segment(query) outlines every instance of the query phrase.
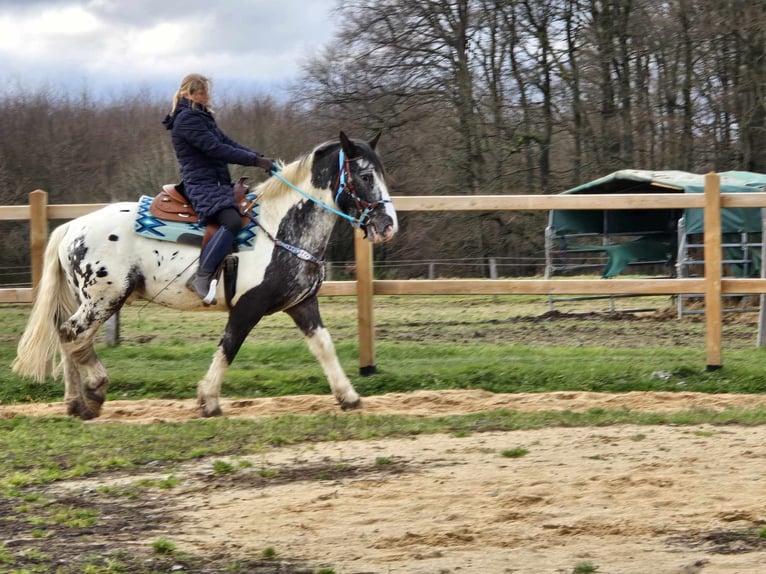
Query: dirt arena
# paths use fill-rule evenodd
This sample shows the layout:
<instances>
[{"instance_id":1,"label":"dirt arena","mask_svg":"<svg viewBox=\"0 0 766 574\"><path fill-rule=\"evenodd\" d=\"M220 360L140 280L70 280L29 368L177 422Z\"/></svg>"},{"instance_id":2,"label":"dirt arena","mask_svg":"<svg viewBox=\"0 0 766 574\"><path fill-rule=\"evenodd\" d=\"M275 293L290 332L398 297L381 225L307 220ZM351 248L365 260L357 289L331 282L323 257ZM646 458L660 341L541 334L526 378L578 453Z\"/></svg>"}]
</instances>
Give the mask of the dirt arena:
<instances>
[{"instance_id":1,"label":"dirt arena","mask_svg":"<svg viewBox=\"0 0 766 574\"><path fill-rule=\"evenodd\" d=\"M579 573L639 574L656 573L753 574L766 571L766 426L643 426L621 425L590 428L557 428L473 434L469 436L423 435L411 438L338 442L282 447L248 458L249 468L224 476L214 473L211 460L189 463L173 471L181 485L142 502L125 501L122 510L112 502L108 512L125 523L101 536L123 546L164 537L175 542L181 550L210 558L210 572L220 572L215 565L258 556L265 547L275 548L278 557L271 570L253 566L252 572L313 572L322 567L341 573ZM692 393L648 393L606 394L579 392L499 395L481 391L426 391L366 398L363 412L340 415L391 414L426 416L479 412L504 408L522 411L585 410L596 407L666 412L694 409L752 408L766 404L766 395L708 395ZM102 418L89 424L140 423L185 420L198 416L193 401L148 400L144 401L107 401ZM227 417L249 417L285 413L339 412L328 395L223 401ZM96 488L167 477L167 470L54 484L51 494L63 499L87 500ZM62 403L0 406L0 416L62 414ZM66 548L76 550L74 539Z\"/></svg>"}]
</instances>

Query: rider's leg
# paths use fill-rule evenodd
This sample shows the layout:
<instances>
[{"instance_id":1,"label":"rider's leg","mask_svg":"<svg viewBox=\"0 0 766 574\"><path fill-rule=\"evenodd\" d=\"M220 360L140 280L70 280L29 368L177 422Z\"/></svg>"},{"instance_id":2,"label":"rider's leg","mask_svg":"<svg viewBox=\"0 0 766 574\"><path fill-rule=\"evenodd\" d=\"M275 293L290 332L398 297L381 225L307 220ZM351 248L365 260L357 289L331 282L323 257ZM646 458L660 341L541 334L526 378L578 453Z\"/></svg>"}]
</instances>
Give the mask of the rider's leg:
<instances>
[{"instance_id":1,"label":"rider's leg","mask_svg":"<svg viewBox=\"0 0 766 574\"><path fill-rule=\"evenodd\" d=\"M241 218L237 210L233 208L225 208L207 220L220 224L219 228L207 244L201 254L198 271L188 281L187 286L208 304L215 304L215 299L208 296L211 281L219 266L225 257L231 250L236 236L242 228Z\"/></svg>"}]
</instances>

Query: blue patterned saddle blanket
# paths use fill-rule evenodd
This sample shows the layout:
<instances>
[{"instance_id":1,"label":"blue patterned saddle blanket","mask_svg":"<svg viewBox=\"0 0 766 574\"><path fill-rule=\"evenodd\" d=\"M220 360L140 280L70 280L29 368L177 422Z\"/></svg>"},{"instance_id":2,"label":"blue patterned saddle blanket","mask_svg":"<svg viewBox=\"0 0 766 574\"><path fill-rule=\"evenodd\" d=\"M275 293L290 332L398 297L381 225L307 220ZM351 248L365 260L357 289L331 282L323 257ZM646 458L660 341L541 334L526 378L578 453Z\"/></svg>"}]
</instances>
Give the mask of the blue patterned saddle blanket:
<instances>
[{"instance_id":1,"label":"blue patterned saddle blanket","mask_svg":"<svg viewBox=\"0 0 766 574\"><path fill-rule=\"evenodd\" d=\"M205 230L197 222L191 223L163 220L157 218L151 214L149 209L154 197L144 195L139 199L137 214L134 223L134 230L137 234L154 239L189 245L200 246ZM257 229L254 221L249 222L236 237L239 250L250 250L254 249ZM252 209L254 215L258 216L259 206L257 203ZM248 194L246 199L251 200L255 198L254 194Z\"/></svg>"}]
</instances>

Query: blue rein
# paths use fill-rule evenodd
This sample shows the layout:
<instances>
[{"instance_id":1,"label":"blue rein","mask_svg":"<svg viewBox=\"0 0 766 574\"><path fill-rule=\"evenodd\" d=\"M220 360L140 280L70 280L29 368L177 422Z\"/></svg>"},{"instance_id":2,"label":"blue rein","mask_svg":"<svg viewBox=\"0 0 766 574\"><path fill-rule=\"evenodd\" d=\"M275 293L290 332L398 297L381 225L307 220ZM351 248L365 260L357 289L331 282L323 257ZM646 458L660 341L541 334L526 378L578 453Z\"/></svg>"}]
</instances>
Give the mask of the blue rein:
<instances>
[{"instance_id":1,"label":"blue rein","mask_svg":"<svg viewBox=\"0 0 766 574\"><path fill-rule=\"evenodd\" d=\"M327 204L307 193L279 174L280 167L275 162L271 174L306 198L323 208L347 220L356 228L361 228L368 216L370 209L366 208L362 213L358 219L346 214L339 210ZM336 205L341 193L345 191L346 181L345 154L341 148L339 155L339 181L338 190L335 197Z\"/></svg>"},{"instance_id":2,"label":"blue rein","mask_svg":"<svg viewBox=\"0 0 766 574\"><path fill-rule=\"evenodd\" d=\"M344 151L341 149L338 157L339 165L338 188L334 200L336 205L342 193L349 193L356 203L361 212L359 218L354 218L310 195L279 174L280 168L278 164L274 163L270 173L299 194L323 208L351 222L352 226L359 229L364 225L370 214L379 204L392 201L390 199L377 201L373 203L369 203L360 199L351 185L347 181L348 173L347 162ZM288 244L274 237L253 218L256 223L276 245L284 249L303 260L312 262L321 267L324 262L305 250L301 248ZM346 186L351 187L351 191L347 191Z\"/></svg>"}]
</instances>

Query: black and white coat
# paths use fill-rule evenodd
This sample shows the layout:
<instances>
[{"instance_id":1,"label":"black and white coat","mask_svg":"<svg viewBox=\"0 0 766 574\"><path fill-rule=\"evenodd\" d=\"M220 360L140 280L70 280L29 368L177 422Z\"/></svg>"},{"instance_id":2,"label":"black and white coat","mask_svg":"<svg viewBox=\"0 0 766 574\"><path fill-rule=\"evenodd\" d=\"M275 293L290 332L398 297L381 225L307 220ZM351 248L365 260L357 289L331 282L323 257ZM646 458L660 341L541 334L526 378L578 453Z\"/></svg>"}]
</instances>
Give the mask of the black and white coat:
<instances>
[{"instance_id":1,"label":"black and white coat","mask_svg":"<svg viewBox=\"0 0 766 574\"><path fill-rule=\"evenodd\" d=\"M325 275L321 265L337 215L326 206L356 220L366 213L359 225L371 242L390 241L399 226L389 195L381 162L374 148L377 138L370 143L349 139L341 132L340 140L321 145L302 158L282 168L280 175L306 193L302 196L274 176L256 188L262 196L259 218L260 227L254 250L238 252L239 273L228 321L206 375L197 385L202 416L221 415L220 392L225 373L252 328L266 315L283 310L293 319L326 374L332 393L343 409L359 407L360 399L337 359L330 334L323 326L316 296ZM195 271L198 247L153 240L133 233L138 205L134 203L117 203L64 224L54 230L46 249L42 279L27 328L21 338L12 369L19 374L44 380L60 353L65 385L65 400L69 414L87 419L99 416L109 382L106 370L96 355L93 343L98 328L130 298L137 297L178 309L204 309L198 297L185 288L186 279ZM314 260L305 260L274 243L274 238L312 253ZM351 192L336 194L341 168ZM220 285L217 300L226 300ZM223 303L209 309L227 310Z\"/></svg>"}]
</instances>

